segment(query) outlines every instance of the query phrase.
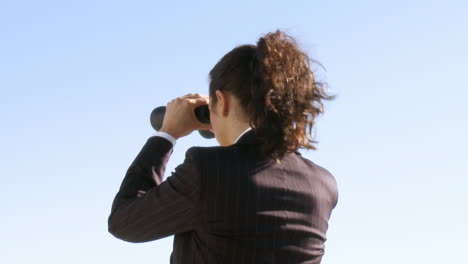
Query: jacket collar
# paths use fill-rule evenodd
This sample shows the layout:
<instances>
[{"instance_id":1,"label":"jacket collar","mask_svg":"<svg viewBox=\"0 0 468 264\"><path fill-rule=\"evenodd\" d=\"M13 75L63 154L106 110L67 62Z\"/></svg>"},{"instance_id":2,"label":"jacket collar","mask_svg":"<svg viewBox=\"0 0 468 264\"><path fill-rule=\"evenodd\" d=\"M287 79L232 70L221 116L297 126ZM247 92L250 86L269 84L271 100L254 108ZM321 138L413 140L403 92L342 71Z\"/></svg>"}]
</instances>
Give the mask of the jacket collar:
<instances>
[{"instance_id":1,"label":"jacket collar","mask_svg":"<svg viewBox=\"0 0 468 264\"><path fill-rule=\"evenodd\" d=\"M253 129L246 132L242 135L240 137L237 141L237 142L232 145L247 144L259 144L261 143L260 139L256 136Z\"/></svg>"},{"instance_id":2,"label":"jacket collar","mask_svg":"<svg viewBox=\"0 0 468 264\"><path fill-rule=\"evenodd\" d=\"M242 136L249 131L253 129L250 127L249 127L243 131L238 137L235 141L234 143L238 143L237 142L241 137Z\"/></svg>"}]
</instances>

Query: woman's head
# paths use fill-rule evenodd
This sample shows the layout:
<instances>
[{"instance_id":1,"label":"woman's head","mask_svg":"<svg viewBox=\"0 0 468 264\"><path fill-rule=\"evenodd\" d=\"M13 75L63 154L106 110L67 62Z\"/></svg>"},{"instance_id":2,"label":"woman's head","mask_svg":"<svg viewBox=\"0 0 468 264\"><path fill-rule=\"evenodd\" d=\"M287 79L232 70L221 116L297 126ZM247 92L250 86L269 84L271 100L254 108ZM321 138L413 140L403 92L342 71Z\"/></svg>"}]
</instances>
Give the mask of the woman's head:
<instances>
[{"instance_id":1,"label":"woman's head","mask_svg":"<svg viewBox=\"0 0 468 264\"><path fill-rule=\"evenodd\" d=\"M280 31L276 31L260 38L256 45L245 45L234 48L221 59L210 72L210 83L209 90L211 115L213 116L212 125L216 133L222 129L222 118L214 110L219 100L225 100L227 96L236 110L237 119L248 123L262 143L261 150L263 154L277 158L282 157L285 153L294 152L299 148L316 149L311 134L317 115L323 112L323 100L333 99L333 97L326 94L323 84L316 81L314 73L310 70L310 60L306 53L301 51L293 38Z\"/></svg>"}]
</instances>

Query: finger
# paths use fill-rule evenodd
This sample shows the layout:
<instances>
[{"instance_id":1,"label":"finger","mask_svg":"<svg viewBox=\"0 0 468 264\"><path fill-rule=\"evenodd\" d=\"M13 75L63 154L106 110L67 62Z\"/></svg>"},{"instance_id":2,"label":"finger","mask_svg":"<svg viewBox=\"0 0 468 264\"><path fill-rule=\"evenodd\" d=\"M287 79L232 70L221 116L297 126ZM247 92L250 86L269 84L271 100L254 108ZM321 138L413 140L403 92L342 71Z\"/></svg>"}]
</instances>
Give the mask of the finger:
<instances>
[{"instance_id":1,"label":"finger","mask_svg":"<svg viewBox=\"0 0 468 264\"><path fill-rule=\"evenodd\" d=\"M195 107L197 107L203 105L207 105L209 103L209 99L205 98L199 98L195 99L189 99L189 102Z\"/></svg>"},{"instance_id":2,"label":"finger","mask_svg":"<svg viewBox=\"0 0 468 264\"><path fill-rule=\"evenodd\" d=\"M210 97L207 95L205 95L197 93L190 93L192 94L188 94L184 96L183 97L183 98L190 99L204 98L208 99Z\"/></svg>"},{"instance_id":3,"label":"finger","mask_svg":"<svg viewBox=\"0 0 468 264\"><path fill-rule=\"evenodd\" d=\"M184 98L188 98L186 99L191 98L197 97L197 94L195 93L189 93L191 94L187 94L181 97Z\"/></svg>"}]
</instances>

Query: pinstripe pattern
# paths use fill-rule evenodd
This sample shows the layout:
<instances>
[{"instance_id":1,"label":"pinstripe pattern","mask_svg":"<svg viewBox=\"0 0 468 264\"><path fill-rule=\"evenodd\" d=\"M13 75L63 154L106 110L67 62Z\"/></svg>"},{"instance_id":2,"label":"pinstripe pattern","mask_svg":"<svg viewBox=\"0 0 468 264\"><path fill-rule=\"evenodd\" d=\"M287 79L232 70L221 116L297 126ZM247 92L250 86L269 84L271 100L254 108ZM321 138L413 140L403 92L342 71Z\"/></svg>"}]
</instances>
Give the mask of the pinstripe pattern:
<instances>
[{"instance_id":1,"label":"pinstripe pattern","mask_svg":"<svg viewBox=\"0 0 468 264\"><path fill-rule=\"evenodd\" d=\"M185 159L166 180L162 181L167 161L173 151L171 143L162 137L150 137L127 171L118 193L114 199L108 221L109 232L120 239L134 243L151 241L175 234L173 249L170 260L172 264L201 263L205 264L216 263L228 264L233 263L320 263L324 250L324 245L330 215L338 200L337 186L334 177L325 169L302 157L299 152L286 155L280 165L271 159L264 159L260 157L258 141L253 132L249 131L242 135L236 144L226 147L193 147L187 150Z\"/></svg>"}]
</instances>

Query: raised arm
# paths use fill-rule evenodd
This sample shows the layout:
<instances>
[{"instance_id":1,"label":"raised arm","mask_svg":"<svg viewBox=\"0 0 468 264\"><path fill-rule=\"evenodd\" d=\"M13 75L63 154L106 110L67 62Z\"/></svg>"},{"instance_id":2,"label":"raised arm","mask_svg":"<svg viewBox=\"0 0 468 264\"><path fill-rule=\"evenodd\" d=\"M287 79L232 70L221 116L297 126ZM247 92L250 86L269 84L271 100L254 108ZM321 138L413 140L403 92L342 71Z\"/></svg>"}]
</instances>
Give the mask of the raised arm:
<instances>
[{"instance_id":1,"label":"raised arm","mask_svg":"<svg viewBox=\"0 0 468 264\"><path fill-rule=\"evenodd\" d=\"M192 230L199 220L200 175L196 165L194 147L187 150L184 162L176 167L175 171L163 182L163 177L168 159L173 152L172 145L168 140L161 137L154 136L149 139L127 171L119 191L115 197L112 206L111 213L108 219L108 229L111 234L120 239L130 242L145 242L160 239L174 234Z\"/></svg>"}]
</instances>

